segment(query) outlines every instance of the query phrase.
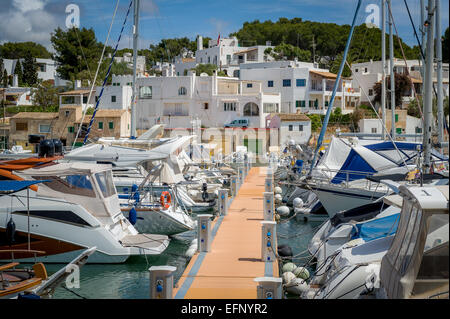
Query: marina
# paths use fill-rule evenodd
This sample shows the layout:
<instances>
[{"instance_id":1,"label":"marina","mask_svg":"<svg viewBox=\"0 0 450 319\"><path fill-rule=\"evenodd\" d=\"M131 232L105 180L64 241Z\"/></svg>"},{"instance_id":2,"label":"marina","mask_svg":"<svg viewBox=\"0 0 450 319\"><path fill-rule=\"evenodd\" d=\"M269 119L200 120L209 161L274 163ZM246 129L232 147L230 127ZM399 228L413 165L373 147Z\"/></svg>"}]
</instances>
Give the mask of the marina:
<instances>
[{"instance_id":1,"label":"marina","mask_svg":"<svg viewBox=\"0 0 450 319\"><path fill-rule=\"evenodd\" d=\"M336 25L340 52L333 53L312 33L312 56L297 30L297 45L257 41L257 46L244 47L249 22L229 37L185 39L162 39L161 45L139 50L139 40L145 32L138 26L149 17L146 0L130 0L122 7L117 0L105 43L97 42L94 31L74 26L52 32L56 76L44 85L47 59L27 57L2 59L12 45L0 45L0 92L3 114L0 160L0 299L170 299L174 300L369 299L449 299L449 127L448 122L449 68L443 48L442 12L440 0L419 0L414 18L406 0L403 4L414 32L414 47L409 47L399 36L396 23L399 8L389 0L379 0L381 26L361 22L364 0L355 0L350 25ZM264 29L298 26L321 32L336 27L325 23L322 31L299 18L281 18L277 23L265 23ZM376 59L361 57L362 43L374 41L376 34ZM172 45L179 55L160 62L151 59ZM108 44L117 14L120 28L116 41ZM80 51L76 63L67 54L69 45ZM95 41L98 47L88 63L85 53ZM129 37L131 48L119 49L122 37ZM92 38L90 46L80 41L79 33ZM48 93L54 105L43 107L46 98L38 99ZM198 313L190 304L181 313ZM259 19L250 27L259 30ZM413 23L420 18L420 28Z\"/></svg>"}]
</instances>

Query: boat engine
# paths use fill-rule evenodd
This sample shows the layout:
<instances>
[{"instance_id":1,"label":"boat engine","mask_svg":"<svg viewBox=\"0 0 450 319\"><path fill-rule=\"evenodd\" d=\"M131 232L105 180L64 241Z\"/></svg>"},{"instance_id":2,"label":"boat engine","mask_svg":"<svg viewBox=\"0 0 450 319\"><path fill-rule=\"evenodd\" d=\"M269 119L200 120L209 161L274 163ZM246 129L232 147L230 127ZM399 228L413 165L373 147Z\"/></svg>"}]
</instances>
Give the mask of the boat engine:
<instances>
[{"instance_id":1,"label":"boat engine","mask_svg":"<svg viewBox=\"0 0 450 319\"><path fill-rule=\"evenodd\" d=\"M13 246L12 245L15 241L15 237L16 227L12 218L12 216L7 224L6 231L6 240L9 246Z\"/></svg>"},{"instance_id":2,"label":"boat engine","mask_svg":"<svg viewBox=\"0 0 450 319\"><path fill-rule=\"evenodd\" d=\"M202 188L202 198L205 203L208 200L209 196L207 190L207 183L203 183Z\"/></svg>"}]
</instances>

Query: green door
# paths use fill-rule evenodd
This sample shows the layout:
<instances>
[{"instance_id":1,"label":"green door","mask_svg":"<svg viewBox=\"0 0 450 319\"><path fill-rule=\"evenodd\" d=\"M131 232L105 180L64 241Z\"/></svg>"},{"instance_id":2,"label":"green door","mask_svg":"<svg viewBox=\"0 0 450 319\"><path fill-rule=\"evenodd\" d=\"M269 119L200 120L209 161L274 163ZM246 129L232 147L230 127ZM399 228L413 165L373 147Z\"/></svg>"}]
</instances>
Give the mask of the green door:
<instances>
[{"instance_id":1,"label":"green door","mask_svg":"<svg viewBox=\"0 0 450 319\"><path fill-rule=\"evenodd\" d=\"M255 154L260 154L257 152L262 151L262 140L260 139L246 139L248 138L244 139L244 146L246 146L249 152L251 152Z\"/></svg>"}]
</instances>

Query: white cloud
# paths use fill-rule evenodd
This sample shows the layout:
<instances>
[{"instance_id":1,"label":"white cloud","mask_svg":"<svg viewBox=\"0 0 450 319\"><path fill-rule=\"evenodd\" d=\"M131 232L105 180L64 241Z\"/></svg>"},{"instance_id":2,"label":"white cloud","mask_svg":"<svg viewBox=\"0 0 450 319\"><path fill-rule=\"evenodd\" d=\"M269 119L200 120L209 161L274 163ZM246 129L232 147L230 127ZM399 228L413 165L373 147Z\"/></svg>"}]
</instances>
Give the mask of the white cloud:
<instances>
[{"instance_id":1,"label":"white cloud","mask_svg":"<svg viewBox=\"0 0 450 319\"><path fill-rule=\"evenodd\" d=\"M47 49L52 50L50 38L53 31L59 26L64 26L64 22L65 16L64 12L57 13L47 9L50 4L48 0L13 0L10 6L0 12L0 43L11 42L20 42L31 41L39 43L47 47Z\"/></svg>"}]
</instances>

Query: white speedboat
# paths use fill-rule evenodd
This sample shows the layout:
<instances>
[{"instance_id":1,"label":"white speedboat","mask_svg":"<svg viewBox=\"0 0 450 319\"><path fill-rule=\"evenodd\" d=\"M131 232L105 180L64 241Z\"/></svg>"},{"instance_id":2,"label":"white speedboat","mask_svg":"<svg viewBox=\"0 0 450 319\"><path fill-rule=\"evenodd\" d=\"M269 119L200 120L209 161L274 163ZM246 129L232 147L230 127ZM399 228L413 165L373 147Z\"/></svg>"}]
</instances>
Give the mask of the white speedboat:
<instances>
[{"instance_id":1,"label":"white speedboat","mask_svg":"<svg viewBox=\"0 0 450 319\"><path fill-rule=\"evenodd\" d=\"M403 201L395 195L385 200L394 205L402 205L398 229L395 235L380 238L369 242L357 243L350 242L341 247L333 257L329 259L320 271L324 272L312 278L308 289L302 294L302 298L315 298L320 299L359 298L363 295L371 294L376 297L387 298L398 298L429 297L441 293L448 294L448 242L449 238L448 209L448 187L406 187L402 185L400 188Z\"/></svg>"},{"instance_id":2,"label":"white speedboat","mask_svg":"<svg viewBox=\"0 0 450 319\"><path fill-rule=\"evenodd\" d=\"M103 165L84 163L63 163L52 164L42 167L13 172L14 175L23 180L49 181L39 186L34 190L29 190L29 198L26 189L15 194L0 196L0 233L6 233L11 220L15 225L15 237L3 237L0 246L0 250L10 247L20 249L27 247L29 234L31 249L45 252L44 256L37 257L41 261L49 263L62 263L69 262L87 248L96 246L97 250L89 259L89 263L118 263L125 262L130 256L157 255L162 253L169 245L169 238L164 235L140 234L123 215L120 209L119 200L112 179L111 169L109 165ZM16 260L27 262L31 260L19 255L15 255ZM0 261L10 257L0 255Z\"/></svg>"}]
</instances>

